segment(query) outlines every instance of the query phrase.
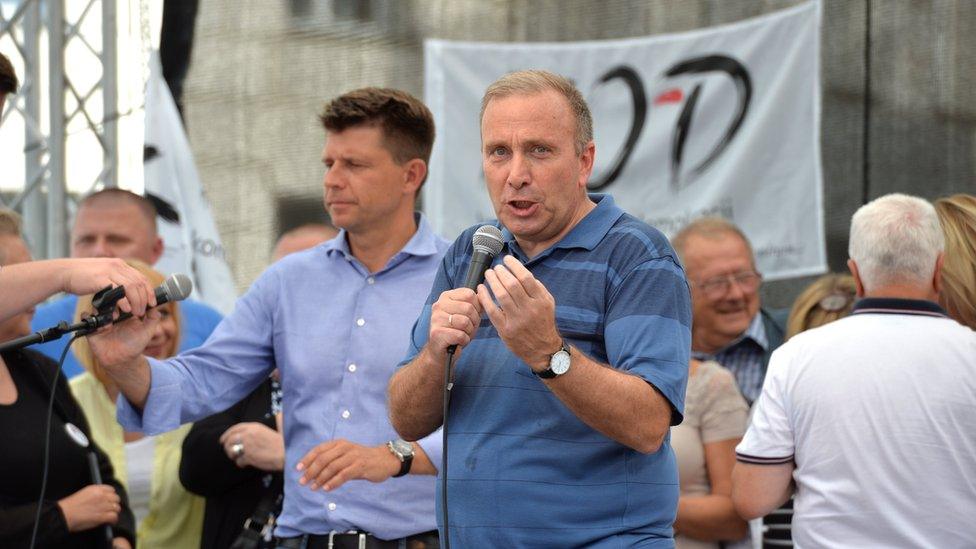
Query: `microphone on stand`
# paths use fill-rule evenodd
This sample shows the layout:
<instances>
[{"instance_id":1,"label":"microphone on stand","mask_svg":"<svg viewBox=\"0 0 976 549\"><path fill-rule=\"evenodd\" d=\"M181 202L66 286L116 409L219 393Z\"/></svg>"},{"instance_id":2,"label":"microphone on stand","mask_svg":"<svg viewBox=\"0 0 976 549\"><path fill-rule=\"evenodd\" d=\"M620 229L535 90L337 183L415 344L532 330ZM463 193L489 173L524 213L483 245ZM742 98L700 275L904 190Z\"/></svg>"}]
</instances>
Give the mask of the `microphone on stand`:
<instances>
[{"instance_id":1,"label":"microphone on stand","mask_svg":"<svg viewBox=\"0 0 976 549\"><path fill-rule=\"evenodd\" d=\"M123 286L107 287L94 295L93 300L93 305L96 309L96 314L83 319L73 325L63 321L56 326L0 344L0 352L21 348L38 343L42 343L58 339L67 333L79 332L83 335L89 334L104 326L117 322L121 322L132 317L131 313L121 313L118 317L113 319L117 302L125 296L125 290ZM166 303L185 300L192 291L192 281L184 274L178 273L170 276L154 291L158 307Z\"/></svg>"},{"instance_id":2,"label":"microphone on stand","mask_svg":"<svg viewBox=\"0 0 976 549\"><path fill-rule=\"evenodd\" d=\"M155 289L156 308L170 302L182 301L188 297L192 293L193 287L192 281L187 275L180 273L176 273L166 278L160 286ZM132 313L122 313L115 319L108 323L115 323L124 321L132 317Z\"/></svg>"}]
</instances>

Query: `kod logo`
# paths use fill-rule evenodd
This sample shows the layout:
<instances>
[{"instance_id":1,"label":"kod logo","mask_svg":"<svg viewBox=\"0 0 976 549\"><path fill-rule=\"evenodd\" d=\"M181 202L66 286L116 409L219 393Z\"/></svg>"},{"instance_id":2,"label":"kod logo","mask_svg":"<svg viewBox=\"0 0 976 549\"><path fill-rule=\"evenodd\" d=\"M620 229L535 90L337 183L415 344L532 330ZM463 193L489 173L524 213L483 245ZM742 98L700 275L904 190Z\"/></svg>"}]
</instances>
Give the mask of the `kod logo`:
<instances>
[{"instance_id":1,"label":"kod logo","mask_svg":"<svg viewBox=\"0 0 976 549\"><path fill-rule=\"evenodd\" d=\"M747 68L734 58L723 55L708 55L680 61L663 72L653 84L654 97L649 102L647 88L639 73L631 66L621 65L609 69L595 83L591 95L613 94L609 101L597 101L590 104L620 104L618 94L628 95L629 113L613 113L608 117L593 115L600 120L612 120L619 124L628 117L630 122L625 136L616 135L611 141L622 141L612 159L588 184L590 191L604 190L618 180L632 159L651 116L664 110L676 111L666 118L668 126L659 129L651 122L651 131L670 131L668 145L669 185L674 192L686 187L706 171L728 148L746 120L753 94L753 85ZM714 87L717 95L705 121L697 119L707 85ZM728 93L729 86L712 81L716 75L731 82L732 95ZM716 129L713 117L728 120L723 126ZM620 127L608 128L608 133L620 132ZM670 107L681 105L679 112ZM716 114L715 107L725 112ZM655 122L663 117L654 116ZM699 145L691 148L692 141Z\"/></svg>"}]
</instances>

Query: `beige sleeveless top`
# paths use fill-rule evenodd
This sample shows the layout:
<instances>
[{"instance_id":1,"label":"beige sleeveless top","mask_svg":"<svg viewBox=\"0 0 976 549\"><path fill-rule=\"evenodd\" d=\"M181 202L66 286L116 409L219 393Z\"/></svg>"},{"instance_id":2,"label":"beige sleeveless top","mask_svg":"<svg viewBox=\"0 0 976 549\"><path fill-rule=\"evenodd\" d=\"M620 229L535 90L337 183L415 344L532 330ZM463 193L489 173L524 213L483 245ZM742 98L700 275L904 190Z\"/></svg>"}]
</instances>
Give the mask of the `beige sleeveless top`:
<instances>
[{"instance_id":1,"label":"beige sleeveless top","mask_svg":"<svg viewBox=\"0 0 976 549\"><path fill-rule=\"evenodd\" d=\"M746 429L748 417L748 405L740 393L732 373L714 361L708 361L701 364L693 376L689 378L686 394L684 420L682 424L671 429L671 442L678 464L681 495L704 495L709 493L710 487L704 456L704 444L743 437ZM718 543L701 542L680 536L676 538L676 546L681 549L718 548Z\"/></svg>"}]
</instances>

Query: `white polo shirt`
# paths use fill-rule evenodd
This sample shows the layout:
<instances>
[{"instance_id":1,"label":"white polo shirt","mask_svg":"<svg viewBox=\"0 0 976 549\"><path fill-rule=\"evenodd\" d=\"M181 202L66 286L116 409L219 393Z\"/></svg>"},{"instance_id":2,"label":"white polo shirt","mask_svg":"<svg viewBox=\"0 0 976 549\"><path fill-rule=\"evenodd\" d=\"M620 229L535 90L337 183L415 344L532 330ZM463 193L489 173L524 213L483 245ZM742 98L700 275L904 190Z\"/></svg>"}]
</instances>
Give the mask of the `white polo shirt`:
<instances>
[{"instance_id":1,"label":"white polo shirt","mask_svg":"<svg viewBox=\"0 0 976 549\"><path fill-rule=\"evenodd\" d=\"M851 316L791 338L772 355L761 395L756 404L751 424L736 450L738 461L756 464L796 463L793 478L797 486L792 536L796 547L976 547L976 333L952 320L933 302L871 298L858 301Z\"/></svg>"}]
</instances>

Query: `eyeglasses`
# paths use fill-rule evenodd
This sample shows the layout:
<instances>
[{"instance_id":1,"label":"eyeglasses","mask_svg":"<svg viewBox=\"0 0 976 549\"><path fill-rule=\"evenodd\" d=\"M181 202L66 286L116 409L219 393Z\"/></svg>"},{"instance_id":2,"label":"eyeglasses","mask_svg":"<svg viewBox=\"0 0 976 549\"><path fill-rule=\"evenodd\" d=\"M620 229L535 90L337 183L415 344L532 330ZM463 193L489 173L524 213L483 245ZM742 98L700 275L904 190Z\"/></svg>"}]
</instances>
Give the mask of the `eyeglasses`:
<instances>
[{"instance_id":1,"label":"eyeglasses","mask_svg":"<svg viewBox=\"0 0 976 549\"><path fill-rule=\"evenodd\" d=\"M709 299L716 299L725 296L731 288L731 284L735 283L741 288L743 292L750 293L755 292L759 287L761 283L762 277L760 273L753 271L744 271L746 272L733 273L714 277L701 282L692 282L692 285L697 286Z\"/></svg>"}]
</instances>

